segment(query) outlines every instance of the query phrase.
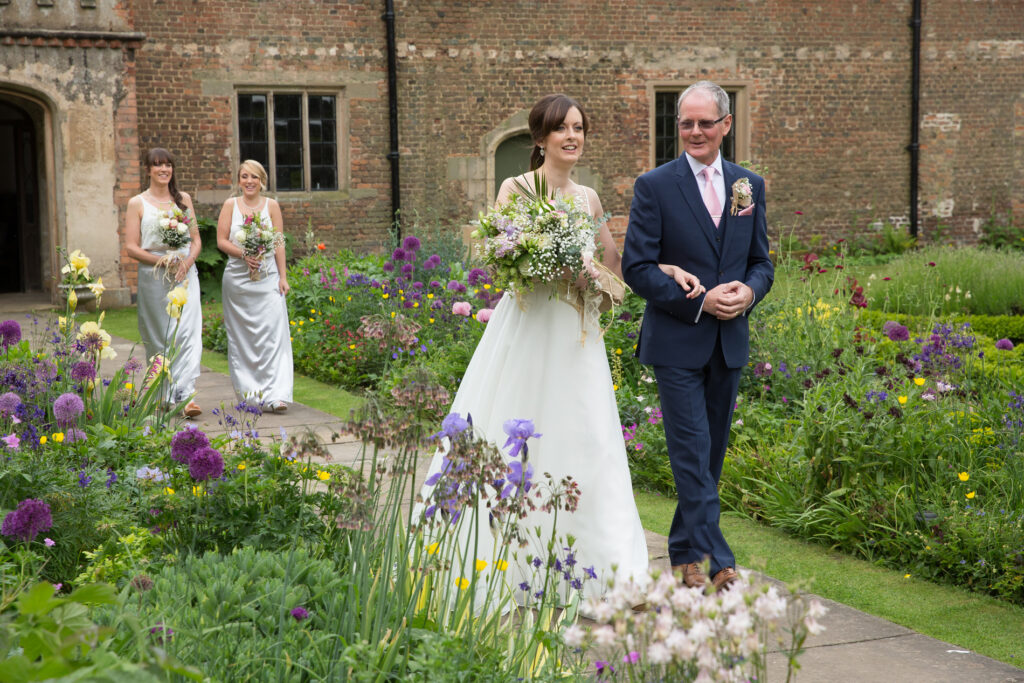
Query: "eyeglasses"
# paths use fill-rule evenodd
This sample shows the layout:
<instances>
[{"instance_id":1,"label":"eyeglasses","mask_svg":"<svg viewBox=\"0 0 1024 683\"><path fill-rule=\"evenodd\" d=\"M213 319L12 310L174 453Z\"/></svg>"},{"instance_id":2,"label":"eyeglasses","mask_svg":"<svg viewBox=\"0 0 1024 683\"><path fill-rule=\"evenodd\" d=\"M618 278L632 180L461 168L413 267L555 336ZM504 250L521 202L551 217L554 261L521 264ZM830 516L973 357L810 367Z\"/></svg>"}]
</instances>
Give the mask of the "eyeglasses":
<instances>
[{"instance_id":1,"label":"eyeglasses","mask_svg":"<svg viewBox=\"0 0 1024 683\"><path fill-rule=\"evenodd\" d=\"M707 131L713 129L715 125L716 125L725 119L729 115L728 113L715 120L700 120L696 122L687 119L678 121L679 128L683 130L689 130L693 129L695 123L699 126L701 130Z\"/></svg>"}]
</instances>

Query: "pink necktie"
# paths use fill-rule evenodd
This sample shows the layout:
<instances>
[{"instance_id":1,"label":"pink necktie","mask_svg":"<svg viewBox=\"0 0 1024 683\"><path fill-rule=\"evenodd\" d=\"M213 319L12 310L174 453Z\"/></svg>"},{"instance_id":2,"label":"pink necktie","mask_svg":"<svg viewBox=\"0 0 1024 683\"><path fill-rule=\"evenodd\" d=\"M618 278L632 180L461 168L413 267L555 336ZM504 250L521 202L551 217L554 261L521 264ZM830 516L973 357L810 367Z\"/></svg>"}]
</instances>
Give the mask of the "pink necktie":
<instances>
[{"instance_id":1,"label":"pink necktie","mask_svg":"<svg viewBox=\"0 0 1024 683\"><path fill-rule=\"evenodd\" d=\"M722 213L722 209L712 182L713 171L713 167L705 167L701 172L705 178L705 185L703 193L703 198L706 206L716 227L719 225Z\"/></svg>"}]
</instances>

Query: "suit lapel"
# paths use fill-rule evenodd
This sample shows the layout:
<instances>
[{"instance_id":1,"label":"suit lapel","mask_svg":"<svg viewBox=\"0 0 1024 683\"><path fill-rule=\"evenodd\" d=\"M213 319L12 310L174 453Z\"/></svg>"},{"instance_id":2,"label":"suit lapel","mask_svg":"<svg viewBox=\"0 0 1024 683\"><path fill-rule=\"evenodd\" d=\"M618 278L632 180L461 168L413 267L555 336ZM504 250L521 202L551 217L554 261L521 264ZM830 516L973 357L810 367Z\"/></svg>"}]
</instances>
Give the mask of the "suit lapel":
<instances>
[{"instance_id":1,"label":"suit lapel","mask_svg":"<svg viewBox=\"0 0 1024 683\"><path fill-rule=\"evenodd\" d=\"M721 241L723 252L725 251L729 234L728 229L728 220L731 216L732 196L732 187L734 182L738 179L741 168L723 159L722 164L723 177L725 182L725 203L723 207L723 213L719 228L721 235Z\"/></svg>"},{"instance_id":2,"label":"suit lapel","mask_svg":"<svg viewBox=\"0 0 1024 683\"><path fill-rule=\"evenodd\" d=\"M720 256L719 243L716 239L716 228L704 203L694 174L684 154L676 159L675 169L677 184L691 212L700 226L712 249Z\"/></svg>"}]
</instances>

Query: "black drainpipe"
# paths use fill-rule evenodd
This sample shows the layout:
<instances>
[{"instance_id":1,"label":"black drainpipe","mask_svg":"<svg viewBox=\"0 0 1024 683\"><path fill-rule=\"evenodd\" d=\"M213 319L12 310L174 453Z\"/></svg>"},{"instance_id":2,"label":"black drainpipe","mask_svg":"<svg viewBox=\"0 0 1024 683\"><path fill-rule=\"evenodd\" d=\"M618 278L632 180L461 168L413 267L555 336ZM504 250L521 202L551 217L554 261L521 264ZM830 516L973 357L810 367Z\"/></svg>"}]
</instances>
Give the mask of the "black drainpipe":
<instances>
[{"instance_id":1,"label":"black drainpipe","mask_svg":"<svg viewBox=\"0 0 1024 683\"><path fill-rule=\"evenodd\" d=\"M392 220L397 242L401 240L399 166L398 112L396 43L395 32L395 16L393 0L385 0L385 11L382 17L386 24L387 47L390 147L387 156L390 163L391 175L391 190Z\"/></svg>"},{"instance_id":2,"label":"black drainpipe","mask_svg":"<svg viewBox=\"0 0 1024 683\"><path fill-rule=\"evenodd\" d=\"M921 12L921 0L914 0L913 7L913 15L909 23L913 30L912 47L911 140L907 148L910 152L910 235L916 238L918 234L919 137L920 75L921 27L922 23Z\"/></svg>"}]
</instances>

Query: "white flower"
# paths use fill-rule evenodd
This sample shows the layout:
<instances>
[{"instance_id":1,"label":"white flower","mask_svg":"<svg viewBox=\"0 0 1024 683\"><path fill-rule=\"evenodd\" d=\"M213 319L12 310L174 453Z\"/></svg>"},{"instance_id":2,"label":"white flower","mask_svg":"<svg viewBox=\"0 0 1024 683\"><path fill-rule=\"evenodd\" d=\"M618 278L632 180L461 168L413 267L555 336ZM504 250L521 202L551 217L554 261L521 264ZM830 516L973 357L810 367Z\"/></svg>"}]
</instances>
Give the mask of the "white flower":
<instances>
[{"instance_id":1,"label":"white flower","mask_svg":"<svg viewBox=\"0 0 1024 683\"><path fill-rule=\"evenodd\" d=\"M594 630L592 634L596 645L603 647L612 646L616 641L616 634L613 628L610 626L605 625Z\"/></svg>"},{"instance_id":2,"label":"white flower","mask_svg":"<svg viewBox=\"0 0 1024 683\"><path fill-rule=\"evenodd\" d=\"M611 620L615 613L615 609L609 602L602 600L595 600L591 607L594 620L601 623L605 623Z\"/></svg>"},{"instance_id":3,"label":"white flower","mask_svg":"<svg viewBox=\"0 0 1024 683\"><path fill-rule=\"evenodd\" d=\"M183 224L178 224L177 229L178 233L182 234L186 234L188 230L188 229L187 225Z\"/></svg>"},{"instance_id":4,"label":"white flower","mask_svg":"<svg viewBox=\"0 0 1024 683\"><path fill-rule=\"evenodd\" d=\"M808 616L815 618L822 618L829 610L822 604L820 600L812 599L808 606Z\"/></svg>"},{"instance_id":5,"label":"white flower","mask_svg":"<svg viewBox=\"0 0 1024 683\"><path fill-rule=\"evenodd\" d=\"M584 642L586 634L585 630L577 624L573 624L563 633L563 639L566 645L573 648L580 647Z\"/></svg>"},{"instance_id":6,"label":"white flower","mask_svg":"<svg viewBox=\"0 0 1024 683\"><path fill-rule=\"evenodd\" d=\"M239 230L234 233L234 238L235 242L240 243L244 242L246 235L244 230Z\"/></svg>"},{"instance_id":7,"label":"white flower","mask_svg":"<svg viewBox=\"0 0 1024 683\"><path fill-rule=\"evenodd\" d=\"M804 621L804 625L807 629L808 633L812 635L818 635L824 631L825 627L812 617L808 616Z\"/></svg>"},{"instance_id":8,"label":"white flower","mask_svg":"<svg viewBox=\"0 0 1024 683\"><path fill-rule=\"evenodd\" d=\"M111 360L117 357L117 353L113 348L109 346L104 346L100 352L100 358L106 360Z\"/></svg>"},{"instance_id":9,"label":"white flower","mask_svg":"<svg viewBox=\"0 0 1024 683\"><path fill-rule=\"evenodd\" d=\"M713 630L709 621L705 619L702 619L695 622L691 628L688 635L694 642L698 644L702 643L712 636Z\"/></svg>"},{"instance_id":10,"label":"white flower","mask_svg":"<svg viewBox=\"0 0 1024 683\"><path fill-rule=\"evenodd\" d=\"M170 223L170 219L165 217L164 218L160 218L158 222L161 228L165 228L169 227Z\"/></svg>"},{"instance_id":11,"label":"white flower","mask_svg":"<svg viewBox=\"0 0 1024 683\"><path fill-rule=\"evenodd\" d=\"M726 632L737 638L741 638L747 634L753 627L753 621L748 611L742 610L731 615L726 626Z\"/></svg>"},{"instance_id":12,"label":"white flower","mask_svg":"<svg viewBox=\"0 0 1024 683\"><path fill-rule=\"evenodd\" d=\"M780 596L777 590L774 586L770 586L767 591L756 599L754 603L754 610L761 619L768 621L778 619L785 614L787 604L785 599Z\"/></svg>"},{"instance_id":13,"label":"white flower","mask_svg":"<svg viewBox=\"0 0 1024 683\"><path fill-rule=\"evenodd\" d=\"M649 647L647 651L647 657L650 662L654 664L665 664L672 660L672 654L668 647L663 642L654 642Z\"/></svg>"},{"instance_id":14,"label":"white flower","mask_svg":"<svg viewBox=\"0 0 1024 683\"><path fill-rule=\"evenodd\" d=\"M666 646L683 659L688 659L692 657L696 651L696 646L683 630L679 629L675 629L666 637L665 642Z\"/></svg>"}]
</instances>

